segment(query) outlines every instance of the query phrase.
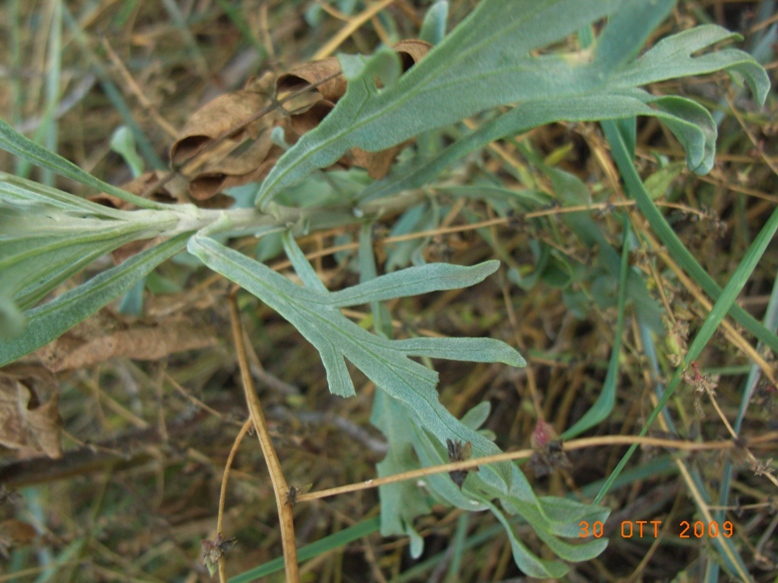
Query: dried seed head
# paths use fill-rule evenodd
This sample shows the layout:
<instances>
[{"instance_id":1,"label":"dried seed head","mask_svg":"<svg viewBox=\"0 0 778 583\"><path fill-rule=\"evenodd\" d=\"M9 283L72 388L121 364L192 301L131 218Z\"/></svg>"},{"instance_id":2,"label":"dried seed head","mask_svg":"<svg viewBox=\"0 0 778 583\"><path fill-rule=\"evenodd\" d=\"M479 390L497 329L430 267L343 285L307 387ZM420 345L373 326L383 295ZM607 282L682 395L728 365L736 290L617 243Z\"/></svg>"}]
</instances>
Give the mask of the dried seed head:
<instances>
[{"instance_id":1,"label":"dried seed head","mask_svg":"<svg viewBox=\"0 0 778 583\"><path fill-rule=\"evenodd\" d=\"M446 439L449 462L455 462L466 461L472 457L472 445L469 441L464 444L459 440ZM461 489L463 485L468 472L478 471L477 467L460 470L449 471L449 475L456 485Z\"/></svg>"}]
</instances>

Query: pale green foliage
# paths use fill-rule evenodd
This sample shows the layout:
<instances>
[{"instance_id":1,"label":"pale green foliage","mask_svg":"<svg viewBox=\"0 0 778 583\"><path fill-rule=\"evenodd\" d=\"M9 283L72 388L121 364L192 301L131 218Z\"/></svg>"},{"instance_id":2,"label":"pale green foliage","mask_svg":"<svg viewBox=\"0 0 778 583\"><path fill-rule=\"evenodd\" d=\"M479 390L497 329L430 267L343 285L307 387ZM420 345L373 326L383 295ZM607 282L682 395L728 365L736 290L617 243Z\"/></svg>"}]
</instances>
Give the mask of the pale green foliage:
<instances>
[{"instance_id":1,"label":"pale green foliage","mask_svg":"<svg viewBox=\"0 0 778 583\"><path fill-rule=\"evenodd\" d=\"M41 166L139 205L144 211L114 211L63 192L9 176L0 176L0 325L7 337L0 344L0 366L32 352L123 294L160 263L186 247L203 264L246 289L285 317L320 352L331 392L347 398L356 392L345 361L350 361L378 387L372 420L386 435L391 451L377 467L381 476L447 461L446 439L472 443L474 457L500 452L485 432L478 430L488 412L482 405L458 420L438 401L436 372L409 357L440 358L523 366L525 361L508 345L490 338L394 338L384 300L478 284L499 268L496 260L469 267L441 264L420 265L378 277L369 229L385 206L405 200L398 193L428 184L448 165L491 142L555 121L620 120L652 115L665 123L686 149L688 167L699 174L711 170L717 129L708 111L688 98L648 94L641 86L660 80L725 70L748 83L758 102L763 102L770 84L765 72L751 57L736 48L700 53L734 36L717 26L703 26L662 39L640 57L644 43L673 7L673 0L482 0L474 12L444 39L446 2L436 2L425 21L425 35L438 46L403 76L396 53L384 47L371 56L340 56L349 91L322 123L289 149L257 191L257 210L208 211L149 202L101 182L65 160L29 141L0 119L0 147ZM572 545L561 539L578 537L578 521L606 520L607 508L535 495L518 466L505 462L469 473L460 491L446 474L426 478L424 490L411 482L382 487L381 530L386 535L408 533L415 557L424 545L412 522L438 500L467 510L491 511L504 526L517 564L528 576L561 578L568 569L561 561L537 558L515 534L516 515L529 524L559 559L585 561L603 551L605 539ZM513 105L443 150L402 164L394 174L365 188L345 204L309 210L280 206L276 201L315 170L329 166L353 146L375 152L497 106ZM336 292L328 291L298 248L293 235L305 230L361 222L359 265L362 283ZM658 320L658 312L637 274L627 271L627 240L620 258L588 216L565 215L567 225L587 248L597 247L604 272L599 281L621 283L620 319L628 296L642 322ZM278 233L303 287L212 238L249 233ZM168 239L39 307L37 302L96 258L128 242L160 235ZM727 287L705 329L707 335L727 309L771 346L776 338L733 304L737 286ZM584 183L556 169L543 168L558 190L561 204L588 204L590 195ZM440 210L417 199L395 227L399 233L438 225ZM542 51L605 17L608 21L591 49ZM673 243L672 234L635 177L627 173L628 185L659 235ZM340 307L370 304L377 334L370 333L341 315ZM386 270L420 260L419 243L397 246ZM720 291L692 258L685 258L687 269L713 292ZM614 387L611 383L599 409L587 418L593 424L609 413ZM499 198L505 205L506 193L494 188L461 195ZM618 353L616 349L608 374L618 375ZM751 271L758 257L756 250L742 269ZM571 267L559 282L575 278ZM622 171L630 162L620 150Z\"/></svg>"},{"instance_id":2,"label":"pale green foliage","mask_svg":"<svg viewBox=\"0 0 778 583\"><path fill-rule=\"evenodd\" d=\"M716 129L709 112L694 102L680 97L653 97L638 86L664 79L728 69L745 78L760 101L764 101L770 83L764 70L748 55L733 48L695 57L691 54L734 36L718 26L700 27L663 40L639 59L634 58L651 32L673 6L675 0L545 0L483 0L474 12L425 58L399 79L399 59L388 47L376 52L371 58L340 56L344 73L349 79L349 89L334 111L283 156L263 184L256 199L261 208L286 187L308 175L313 170L331 165L353 146L374 152L398 144L424 131L445 125L492 107L518 102L519 106L477 132L482 137L457 149L463 154L496 139L555 121L599 120L644 115L659 116L685 145L689 168L705 174L711 168ZM604 16L611 17L594 49L570 53L533 56L530 51L541 49ZM424 181L419 177L411 184L406 174L401 188L417 187ZM382 81L384 89L376 88L375 77Z\"/></svg>"}]
</instances>

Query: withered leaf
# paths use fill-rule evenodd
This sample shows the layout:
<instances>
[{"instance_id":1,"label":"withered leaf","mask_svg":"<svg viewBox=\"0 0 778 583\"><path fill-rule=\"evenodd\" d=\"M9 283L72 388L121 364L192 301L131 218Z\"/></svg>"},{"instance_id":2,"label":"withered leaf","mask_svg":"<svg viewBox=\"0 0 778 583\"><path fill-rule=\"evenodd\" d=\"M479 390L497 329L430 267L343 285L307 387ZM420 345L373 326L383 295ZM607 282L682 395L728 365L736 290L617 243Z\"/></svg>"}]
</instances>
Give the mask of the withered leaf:
<instances>
[{"instance_id":1,"label":"withered leaf","mask_svg":"<svg viewBox=\"0 0 778 583\"><path fill-rule=\"evenodd\" d=\"M198 201L208 200L227 188L261 180L270 170L283 151L272 143L270 139L270 129L262 132L261 136L244 150L238 153L233 153L201 170L191 178L190 187L190 195ZM274 161L268 164L268 160Z\"/></svg>"},{"instance_id":2,"label":"withered leaf","mask_svg":"<svg viewBox=\"0 0 778 583\"><path fill-rule=\"evenodd\" d=\"M133 194L140 196L145 194L148 199L164 203L189 203L187 182L180 176L168 176L167 172L160 170L146 172L129 182L121 185L122 189ZM132 209L133 205L113 195L104 192L89 198L90 201L123 210Z\"/></svg>"},{"instance_id":3,"label":"withered leaf","mask_svg":"<svg viewBox=\"0 0 778 583\"><path fill-rule=\"evenodd\" d=\"M393 47L400 57L403 69L403 72L407 72L410 68L424 58L433 47L430 43L416 39L408 39L396 43Z\"/></svg>"},{"instance_id":4,"label":"withered leaf","mask_svg":"<svg viewBox=\"0 0 778 583\"><path fill-rule=\"evenodd\" d=\"M203 563L207 568L211 577L215 574L218 568L218 561L238 542L234 536L223 540L221 533L218 533L213 541L205 539L201 540L201 544Z\"/></svg>"},{"instance_id":5,"label":"withered leaf","mask_svg":"<svg viewBox=\"0 0 778 583\"><path fill-rule=\"evenodd\" d=\"M335 105L332 101L320 100L305 111L291 116L290 121L290 129L293 135L286 137L290 144L296 142L299 137L318 126L321 121L328 115Z\"/></svg>"},{"instance_id":6,"label":"withered leaf","mask_svg":"<svg viewBox=\"0 0 778 583\"><path fill-rule=\"evenodd\" d=\"M274 80L270 72L248 82L242 90L221 96L207 104L193 115L171 148L171 160L189 182L189 194L201 207L227 188L261 180L267 175L283 152L271 143L270 136L274 127L283 126L287 144L294 144L301 136L317 127L347 90L347 83L336 56L298 65ZM381 179L387 175L396 156L406 144L402 144L379 152L369 152L356 148L348 155L342 157L333 167L348 168L353 164L365 168L373 179ZM431 45L421 40L406 40L394 45L405 72L429 52ZM264 109L268 110L261 117L253 119Z\"/></svg>"},{"instance_id":7,"label":"withered leaf","mask_svg":"<svg viewBox=\"0 0 778 583\"><path fill-rule=\"evenodd\" d=\"M302 487L290 486L288 491L286 494L286 500L285 504L290 506L294 506L297 502L298 497L306 493L311 489L313 484L309 483Z\"/></svg>"},{"instance_id":8,"label":"withered leaf","mask_svg":"<svg viewBox=\"0 0 778 583\"><path fill-rule=\"evenodd\" d=\"M376 152L369 152L356 147L352 148L353 160L354 165L361 167L366 169L370 177L376 180L380 180L388 174L396 156L403 148L407 146L409 142L405 142L384 150Z\"/></svg>"},{"instance_id":9,"label":"withered leaf","mask_svg":"<svg viewBox=\"0 0 778 583\"><path fill-rule=\"evenodd\" d=\"M271 132L276 125L289 125L285 115L277 109L271 109L264 116L254 119L260 111L273 103L273 74L269 72L256 79L249 81L243 90L221 96L197 111L188 122L171 148L171 159L175 165L183 165L179 170L182 176L189 181L189 194L201 206L222 209L222 205L211 200L224 189L263 179L273 165L265 163L270 159L277 159L283 152L271 142Z\"/></svg>"},{"instance_id":10,"label":"withered leaf","mask_svg":"<svg viewBox=\"0 0 778 583\"><path fill-rule=\"evenodd\" d=\"M531 446L535 450L530 458L528 465L533 468L537 477L542 477L550 474L559 469L563 469L568 470L572 468L570 461L563 449L563 445L552 425L539 419L531 436Z\"/></svg>"},{"instance_id":11,"label":"withered leaf","mask_svg":"<svg viewBox=\"0 0 778 583\"><path fill-rule=\"evenodd\" d=\"M55 390L46 401L43 389L29 386L34 384L33 380L16 378L10 375L0 373L0 444L11 449L19 449L27 447L47 455L52 458L60 458L62 454L60 440L61 419L58 410L58 394Z\"/></svg>"},{"instance_id":12,"label":"withered leaf","mask_svg":"<svg viewBox=\"0 0 778 583\"><path fill-rule=\"evenodd\" d=\"M137 326L133 328L84 337L80 337L73 333L65 335L37 352L42 361L49 370L56 372L90 366L118 356L139 360L157 360L176 352L203 348L215 345L216 335L214 330L207 328L197 328L188 323L165 323L157 326Z\"/></svg>"},{"instance_id":13,"label":"withered leaf","mask_svg":"<svg viewBox=\"0 0 778 583\"><path fill-rule=\"evenodd\" d=\"M220 96L194 113L180 133L178 138L171 148L171 159L174 165L178 166L197 156L201 151L212 144L214 140L227 133L226 150L230 151L248 139L256 139L260 133L268 124L265 118L253 119L256 114L271 101L273 77L272 73L267 73L261 77L250 82L246 89Z\"/></svg>"},{"instance_id":14,"label":"withered leaf","mask_svg":"<svg viewBox=\"0 0 778 583\"><path fill-rule=\"evenodd\" d=\"M448 457L450 462L457 462L469 460L472 456L472 445L469 441L464 444L459 440L452 440L447 438L446 441ZM479 472L479 467L450 471L449 475L453 482L461 489L469 472Z\"/></svg>"},{"instance_id":15,"label":"withered leaf","mask_svg":"<svg viewBox=\"0 0 778 583\"><path fill-rule=\"evenodd\" d=\"M0 536L9 541L13 546L22 546L29 545L39 535L34 527L28 523L24 521L16 519L9 519L0 522Z\"/></svg>"},{"instance_id":16,"label":"withered leaf","mask_svg":"<svg viewBox=\"0 0 778 583\"><path fill-rule=\"evenodd\" d=\"M322 60L305 63L295 66L286 74L279 76L276 85L276 97L280 99L304 88L308 85L313 85L310 92L318 94L317 100L323 100L331 102L335 102L343 96L347 88L347 81L341 73L341 68L337 57L329 57ZM288 111L292 111L298 108L289 108Z\"/></svg>"}]
</instances>

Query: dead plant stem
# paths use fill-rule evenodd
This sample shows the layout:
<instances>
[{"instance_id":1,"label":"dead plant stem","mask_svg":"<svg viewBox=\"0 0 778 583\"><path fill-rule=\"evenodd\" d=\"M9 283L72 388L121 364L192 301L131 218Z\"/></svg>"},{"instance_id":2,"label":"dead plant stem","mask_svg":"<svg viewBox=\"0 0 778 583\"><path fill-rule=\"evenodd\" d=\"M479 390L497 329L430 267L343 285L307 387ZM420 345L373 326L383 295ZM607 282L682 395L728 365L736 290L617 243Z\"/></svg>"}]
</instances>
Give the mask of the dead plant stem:
<instances>
[{"instance_id":1,"label":"dead plant stem","mask_svg":"<svg viewBox=\"0 0 778 583\"><path fill-rule=\"evenodd\" d=\"M368 7L361 13L351 18L346 26L342 29L314 55L313 60L318 60L323 59L330 55L347 39L366 22L379 12L397 0L382 0Z\"/></svg>"},{"instance_id":2,"label":"dead plant stem","mask_svg":"<svg viewBox=\"0 0 778 583\"><path fill-rule=\"evenodd\" d=\"M268 468L274 492L279 518L287 583L299 583L299 569L295 539L292 509L290 505L286 503L289 489L271 439L260 402L256 392L250 370L243 339L243 331L236 299L236 295L239 288L234 286L229 296L229 306L234 340L246 399L250 414L250 418L253 422Z\"/></svg>"},{"instance_id":3,"label":"dead plant stem","mask_svg":"<svg viewBox=\"0 0 778 583\"><path fill-rule=\"evenodd\" d=\"M242 440L253 424L253 422L250 416L244 423L236 437L227 459L225 466L221 487L218 511L217 520L217 537L221 539L223 532L223 518L226 499L227 484L233 461ZM227 583L226 576L226 562L223 554L219 559L219 573L220 583Z\"/></svg>"},{"instance_id":4,"label":"dead plant stem","mask_svg":"<svg viewBox=\"0 0 778 583\"><path fill-rule=\"evenodd\" d=\"M431 475L476 467L489 464L528 458L534 453L534 449L525 449L453 463L443 464L365 481L320 491L302 494L297 497L297 502L303 502L366 489L374 488L382 485L420 478ZM703 443L698 442L623 435L607 436L582 438L563 443L563 449L567 451L598 446L625 445L639 444L645 446L666 448L676 450L694 451L735 449L740 446L732 440Z\"/></svg>"}]
</instances>

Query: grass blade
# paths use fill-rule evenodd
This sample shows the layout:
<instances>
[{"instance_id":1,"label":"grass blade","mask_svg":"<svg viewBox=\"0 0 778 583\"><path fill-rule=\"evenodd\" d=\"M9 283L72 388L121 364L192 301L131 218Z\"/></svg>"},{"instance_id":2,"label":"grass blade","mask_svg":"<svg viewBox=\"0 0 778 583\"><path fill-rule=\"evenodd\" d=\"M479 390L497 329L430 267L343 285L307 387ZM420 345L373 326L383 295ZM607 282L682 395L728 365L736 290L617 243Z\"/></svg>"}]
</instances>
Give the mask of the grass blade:
<instances>
[{"instance_id":1,"label":"grass blade","mask_svg":"<svg viewBox=\"0 0 778 583\"><path fill-rule=\"evenodd\" d=\"M613 121L604 121L602 125L612 149L613 155L625 184L626 191L637 203L638 208L648 221L652 228L674 259L711 298L718 300L722 294L722 290L696 260L679 239L651 199L635 169L622 137ZM747 330L774 351L778 352L778 337L767 329L737 304L733 302L728 305L729 314ZM768 221L763 230L768 228L771 223ZM732 285L735 276L726 286Z\"/></svg>"},{"instance_id":2,"label":"grass blade","mask_svg":"<svg viewBox=\"0 0 778 583\"><path fill-rule=\"evenodd\" d=\"M355 526L349 527L303 547L298 550L298 561L304 561L342 547L358 539L371 535L379 530L379 516L363 521ZM283 558L278 558L228 579L228 583L248 583L284 569L284 563Z\"/></svg>"},{"instance_id":3,"label":"grass blade","mask_svg":"<svg viewBox=\"0 0 778 583\"><path fill-rule=\"evenodd\" d=\"M642 427L639 436L645 435L652 424L680 384L682 373L701 353L728 312L736 314L734 308L737 297L759 261L778 228L778 209L776 209L756 237L725 287L721 290L711 311L691 344L681 364L668 384L659 402ZM618 132L607 124L604 124L607 136L611 143L613 151L625 180L633 193L638 194L650 203L650 207L658 214L658 210L654 207L630 161L627 168L623 163L628 160L626 148ZM596 497L595 502L599 502L608 491L637 448L637 445L632 445L617 465ZM775 336L759 324L763 336L777 340ZM676 237L675 247L679 246L688 254ZM663 225L670 229L660 214ZM664 241L667 246L671 248L670 242ZM697 263L697 268L704 273L701 267Z\"/></svg>"}]
</instances>

